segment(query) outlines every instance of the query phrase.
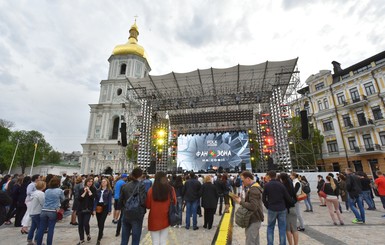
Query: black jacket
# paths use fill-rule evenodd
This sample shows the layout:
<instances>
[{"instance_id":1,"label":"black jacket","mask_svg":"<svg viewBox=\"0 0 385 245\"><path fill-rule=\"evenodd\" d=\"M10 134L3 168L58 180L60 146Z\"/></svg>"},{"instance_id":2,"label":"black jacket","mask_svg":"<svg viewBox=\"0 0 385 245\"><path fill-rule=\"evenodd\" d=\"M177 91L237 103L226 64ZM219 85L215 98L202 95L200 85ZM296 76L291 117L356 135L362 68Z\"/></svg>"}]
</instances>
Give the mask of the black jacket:
<instances>
[{"instance_id":1,"label":"black jacket","mask_svg":"<svg viewBox=\"0 0 385 245\"><path fill-rule=\"evenodd\" d=\"M142 210L143 217L146 212L145 202L146 200L146 192L145 187L143 183L138 181L139 180L133 180L123 185L121 188L119 200L119 203L122 208L122 212L124 210L126 202L131 196L133 193L137 185L139 185L138 189L140 200L140 205L143 207Z\"/></svg>"},{"instance_id":2,"label":"black jacket","mask_svg":"<svg viewBox=\"0 0 385 245\"><path fill-rule=\"evenodd\" d=\"M214 184L216 187L218 191L219 196L223 196L223 192L224 193L226 188L226 184L220 179L217 179L214 183Z\"/></svg>"},{"instance_id":3,"label":"black jacket","mask_svg":"<svg viewBox=\"0 0 385 245\"><path fill-rule=\"evenodd\" d=\"M6 208L4 208L12 203L12 199L9 197L7 193L0 190L0 227L3 224L6 218Z\"/></svg>"},{"instance_id":4,"label":"black jacket","mask_svg":"<svg viewBox=\"0 0 385 245\"><path fill-rule=\"evenodd\" d=\"M201 198L202 196L201 206L204 208L211 208L215 209L217 207L218 199L219 196L218 193L216 186L210 182L206 183L204 183L201 188Z\"/></svg>"},{"instance_id":5,"label":"black jacket","mask_svg":"<svg viewBox=\"0 0 385 245\"><path fill-rule=\"evenodd\" d=\"M271 179L268 183L265 184L262 199L265 207L270 210L273 211L282 211L286 209L286 203L293 203L294 201L290 195L289 194L285 186L279 181L275 179Z\"/></svg>"},{"instance_id":6,"label":"black jacket","mask_svg":"<svg viewBox=\"0 0 385 245\"><path fill-rule=\"evenodd\" d=\"M355 175L353 174L348 174L346 178L346 190L349 194L349 196L353 198L357 198L362 192L362 187L360 179Z\"/></svg>"},{"instance_id":7,"label":"black jacket","mask_svg":"<svg viewBox=\"0 0 385 245\"><path fill-rule=\"evenodd\" d=\"M197 179L193 178L191 179L189 179L185 182L183 190L183 197L185 201L194 201L199 199L200 198L200 194L201 184Z\"/></svg>"},{"instance_id":8,"label":"black jacket","mask_svg":"<svg viewBox=\"0 0 385 245\"><path fill-rule=\"evenodd\" d=\"M96 190L94 186L92 186L91 185L90 190L92 193L91 197L87 192L83 198L82 195L84 193L84 189L80 191L78 201L79 199L79 203L78 210L76 211L83 212L90 212L94 211L94 201L96 197Z\"/></svg>"}]
</instances>

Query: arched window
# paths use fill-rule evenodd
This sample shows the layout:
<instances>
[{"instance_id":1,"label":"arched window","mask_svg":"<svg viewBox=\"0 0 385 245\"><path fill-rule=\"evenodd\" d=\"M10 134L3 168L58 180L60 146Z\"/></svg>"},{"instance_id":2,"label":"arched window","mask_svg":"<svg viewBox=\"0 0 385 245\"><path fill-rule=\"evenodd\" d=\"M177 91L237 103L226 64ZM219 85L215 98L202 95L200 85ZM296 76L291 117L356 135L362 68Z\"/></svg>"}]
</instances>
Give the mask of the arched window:
<instances>
[{"instance_id":1,"label":"arched window","mask_svg":"<svg viewBox=\"0 0 385 245\"><path fill-rule=\"evenodd\" d=\"M122 64L120 68L120 75L124 75L126 72L127 65L126 64Z\"/></svg>"},{"instance_id":2,"label":"arched window","mask_svg":"<svg viewBox=\"0 0 385 245\"><path fill-rule=\"evenodd\" d=\"M326 98L324 98L324 107L325 109L329 109L328 99Z\"/></svg>"},{"instance_id":3,"label":"arched window","mask_svg":"<svg viewBox=\"0 0 385 245\"><path fill-rule=\"evenodd\" d=\"M113 126L111 139L118 139L119 125L119 117L116 117L113 122Z\"/></svg>"}]
</instances>

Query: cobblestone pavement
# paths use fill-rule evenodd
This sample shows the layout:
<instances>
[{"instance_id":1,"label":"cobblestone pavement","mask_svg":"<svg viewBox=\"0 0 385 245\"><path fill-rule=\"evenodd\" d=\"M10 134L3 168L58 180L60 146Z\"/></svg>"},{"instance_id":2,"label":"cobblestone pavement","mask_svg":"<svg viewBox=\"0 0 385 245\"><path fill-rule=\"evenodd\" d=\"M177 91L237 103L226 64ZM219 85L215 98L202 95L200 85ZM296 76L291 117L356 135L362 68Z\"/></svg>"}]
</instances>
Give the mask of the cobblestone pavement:
<instances>
[{"instance_id":1,"label":"cobblestone pavement","mask_svg":"<svg viewBox=\"0 0 385 245\"><path fill-rule=\"evenodd\" d=\"M324 244L336 245L351 244L358 244L362 245L369 244L384 244L385 230L385 218L380 217L385 213L378 198L375 198L378 211L366 211L366 224L352 224L351 221L354 217L353 213L345 211L342 215L345 222L344 226L334 226L332 222L326 207L320 207L316 199L313 200L314 212L310 213L303 212L303 216L305 221L305 232L300 232L299 239L299 244L311 245ZM211 244L221 217L215 214L213 227L210 231L203 228L203 217L198 218L198 222L199 230L187 230L184 228L169 228L168 245L192 244L197 245L207 245ZM66 217L56 224L54 238L54 245L75 245L79 240L77 227L69 224L71 217ZM26 244L27 235L22 235L19 228L2 225L0 228L0 245L13 245ZM115 245L120 244L120 237L115 237L115 233L116 225L112 223L111 215L106 220L104 235L101 244ZM232 245L239 245L244 244L244 229L241 228L234 224ZM141 244L146 245L151 244L151 236L147 229L147 215L144 221ZM97 230L96 218L91 218L91 241L85 244L96 244ZM261 245L267 244L266 239L266 226L267 214L260 230ZM275 233L275 244L278 244L278 232L276 226ZM302 209L305 209L302 203Z\"/></svg>"}]
</instances>

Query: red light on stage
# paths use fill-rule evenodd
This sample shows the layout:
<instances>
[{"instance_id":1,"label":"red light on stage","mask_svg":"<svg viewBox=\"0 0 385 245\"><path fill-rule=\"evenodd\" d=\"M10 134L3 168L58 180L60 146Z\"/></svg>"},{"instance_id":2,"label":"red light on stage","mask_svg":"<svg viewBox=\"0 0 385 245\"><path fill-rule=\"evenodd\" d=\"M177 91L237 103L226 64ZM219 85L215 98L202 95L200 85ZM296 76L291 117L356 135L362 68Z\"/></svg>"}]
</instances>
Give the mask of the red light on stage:
<instances>
[{"instance_id":1,"label":"red light on stage","mask_svg":"<svg viewBox=\"0 0 385 245\"><path fill-rule=\"evenodd\" d=\"M260 115L263 117L266 117L271 115L268 113L264 113Z\"/></svg>"},{"instance_id":2,"label":"red light on stage","mask_svg":"<svg viewBox=\"0 0 385 245\"><path fill-rule=\"evenodd\" d=\"M265 145L268 146L274 146L274 139L272 137L268 137L266 138L265 139Z\"/></svg>"}]
</instances>

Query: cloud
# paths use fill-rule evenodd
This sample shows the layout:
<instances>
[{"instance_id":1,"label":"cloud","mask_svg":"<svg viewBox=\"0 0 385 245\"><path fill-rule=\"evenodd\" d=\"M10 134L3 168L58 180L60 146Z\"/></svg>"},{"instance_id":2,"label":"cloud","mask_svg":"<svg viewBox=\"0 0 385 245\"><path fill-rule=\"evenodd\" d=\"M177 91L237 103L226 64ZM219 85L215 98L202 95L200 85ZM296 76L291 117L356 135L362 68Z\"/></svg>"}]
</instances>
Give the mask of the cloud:
<instances>
[{"instance_id":1,"label":"cloud","mask_svg":"<svg viewBox=\"0 0 385 245\"><path fill-rule=\"evenodd\" d=\"M101 80L107 79L109 68L108 60L115 45L125 43L136 14L139 31L139 44L145 48L152 70L152 76L172 72L184 72L212 67L225 68L240 64L250 65L261 63L267 60L283 60L298 57L302 81L322 69L332 69L330 62L337 59L345 68L382 51L385 41L381 36L385 23L382 18L385 14L385 6L381 0L347 1L313 0L251 1L221 0L205 1L153 1L149 0L137 1L129 0L103 1L99 0L69 1L37 1L32 4L25 1L0 1L0 105L1 118L15 122L19 129L38 130L46 135L47 141L60 151L82 150L80 144L86 140L89 120L89 104L97 103Z\"/></svg>"}]
</instances>

